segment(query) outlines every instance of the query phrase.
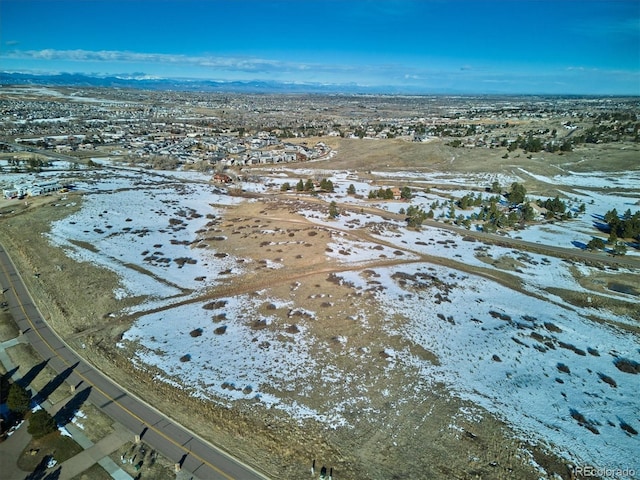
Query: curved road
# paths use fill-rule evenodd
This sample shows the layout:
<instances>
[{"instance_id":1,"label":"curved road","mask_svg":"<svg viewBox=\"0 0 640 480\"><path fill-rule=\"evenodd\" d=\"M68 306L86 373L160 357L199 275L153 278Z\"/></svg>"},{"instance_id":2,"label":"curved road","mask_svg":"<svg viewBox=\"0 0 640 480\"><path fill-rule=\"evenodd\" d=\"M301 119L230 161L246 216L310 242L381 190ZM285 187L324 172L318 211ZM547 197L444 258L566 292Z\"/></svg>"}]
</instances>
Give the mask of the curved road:
<instances>
[{"instance_id":1,"label":"curved road","mask_svg":"<svg viewBox=\"0 0 640 480\"><path fill-rule=\"evenodd\" d=\"M157 410L121 387L87 363L60 338L46 323L33 301L13 263L4 248L0 244L0 284L11 313L19 328L27 337L32 346L58 375L57 380L76 386L76 394L80 400L87 398L110 417L132 431L132 439L139 434L144 442L172 461L181 465L183 469L199 478L209 480L263 480L268 478L177 424Z\"/></svg>"}]
</instances>

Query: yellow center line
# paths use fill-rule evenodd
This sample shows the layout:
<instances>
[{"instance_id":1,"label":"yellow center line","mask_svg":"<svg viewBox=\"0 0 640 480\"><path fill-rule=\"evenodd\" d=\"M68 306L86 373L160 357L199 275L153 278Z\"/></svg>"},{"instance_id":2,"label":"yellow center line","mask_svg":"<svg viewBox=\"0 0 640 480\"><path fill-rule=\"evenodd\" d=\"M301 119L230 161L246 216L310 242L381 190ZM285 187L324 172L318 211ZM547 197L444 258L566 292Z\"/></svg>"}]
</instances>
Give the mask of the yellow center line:
<instances>
[{"instance_id":1,"label":"yellow center line","mask_svg":"<svg viewBox=\"0 0 640 480\"><path fill-rule=\"evenodd\" d=\"M208 466L221 475L230 480L236 480L205 459L187 449L160 430L152 425L147 425L145 421L136 414L128 409L117 400L113 398L86 378L83 374L74 369L74 373L90 386L95 389L111 402L117 405L124 411L153 431L188 454L204 464ZM15 296L25 317L28 321L32 328L58 359L59 358L66 366L71 367L70 363L60 355L44 337L39 331L30 317L27 313L11 279L6 269L3 264L2 268L7 279L11 284ZM63 345L80 358L82 358L63 341ZM124 391L120 386L114 383L114 385L128 395L128 392ZM88 364L90 368L95 368Z\"/></svg>"}]
</instances>

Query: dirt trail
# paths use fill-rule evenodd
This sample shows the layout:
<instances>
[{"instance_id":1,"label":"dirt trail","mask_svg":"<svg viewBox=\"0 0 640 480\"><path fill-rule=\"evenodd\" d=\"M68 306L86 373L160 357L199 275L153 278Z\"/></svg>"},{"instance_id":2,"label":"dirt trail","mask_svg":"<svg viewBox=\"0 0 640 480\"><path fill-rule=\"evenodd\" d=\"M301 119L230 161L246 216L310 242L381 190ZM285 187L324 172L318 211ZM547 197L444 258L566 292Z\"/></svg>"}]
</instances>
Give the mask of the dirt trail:
<instances>
[{"instance_id":1,"label":"dirt trail","mask_svg":"<svg viewBox=\"0 0 640 480\"><path fill-rule=\"evenodd\" d=\"M439 265L484 277L525 294L540 297L522 288L519 277L506 273L469 265L450 259L428 255L412 249L405 245L399 246L393 242L374 237L362 229L351 229L341 228L337 225L321 226L304 218L278 215L268 215L268 220L281 226L288 224L311 229L320 228L330 231L339 232L344 235L363 242L402 251L411 258L388 258L367 260L356 263L336 264L319 268L315 265L306 265L302 262L294 267L289 266L284 273L277 271L270 273L267 281L263 275L244 275L236 281L214 288L205 294L174 302L152 309L138 311L127 318L127 323L145 315L169 310L181 306L250 293L268 287L272 288L287 283L292 283L316 275L327 275L345 272L360 272L368 269L422 263ZM270 198L271 208L275 210L288 210L292 207L289 202L274 201ZM247 223L254 221L265 221L265 215L248 215L244 212L243 221ZM373 213L377 209L370 209Z\"/></svg>"},{"instance_id":2,"label":"dirt trail","mask_svg":"<svg viewBox=\"0 0 640 480\"><path fill-rule=\"evenodd\" d=\"M116 309L112 301L97 306L87 285L59 284L62 279L80 278L88 272L74 276L72 263L68 258L64 276L52 268L38 280L28 279L57 299L62 309L52 324L64 326L66 319L88 319L83 331L69 334L75 342L86 336L86 353L97 366L126 385L134 385L138 392L156 406L171 413L173 417L224 446L259 462L272 472L282 472L282 478L300 478L301 467L313 454L335 459L343 478L388 478L403 464L402 470L418 471L427 467L430 478L463 478L474 467L456 453L462 447L485 465L498 461L500 473L519 472L519 478L533 478L517 454L520 448L510 437L509 431L497 420L488 415L481 425L469 424L464 427L477 438L473 442L460 439L447 425L462 403L435 387L424 405L407 405L404 412L384 412L385 399L380 399L381 412L391 420L401 418L392 435L376 423L383 420L353 417L361 430L327 431L320 425L307 426L303 429L274 412L264 411L249 404L230 409L192 397L180 389L157 381L153 369L140 371L114 345L115 332L123 332L137 317L159 310L148 310L116 321L103 315ZM430 256L373 236L362 228L346 229L316 224L297 215L298 206L280 198L266 197L260 202L243 202L240 207L231 207L212 229L228 240L215 243L215 250L235 258L248 257L243 273L195 298L187 298L158 309L168 310L182 304L200 302L267 289L276 296L289 291L289 283L302 283L295 301L304 306L323 278L344 272L420 263L431 263L490 278L512 288L517 288L516 278L507 273L465 265L454 260ZM327 260L326 247L335 236L404 252L404 258L376 258L356 264ZM387 363L374 354L382 348L381 341L393 345L399 338L380 339L385 312L375 312L376 306L371 296L362 296L360 307L371 309L372 333L349 332L350 337L375 346L374 353L364 366L374 378ZM21 254L44 267L47 261L62 264L66 259L58 252L52 252L45 239L38 236L21 247ZM19 235L20 229L29 226L35 232L46 229L51 219L44 210L11 219L13 233ZM380 376L384 384L379 386L401 396L403 386L415 380L410 372L399 369ZM348 287L323 283L322 290L333 292L337 310L355 301ZM334 319L323 327L319 321L315 335L322 339L336 336ZM272 270L264 267L259 261L278 257L286 268ZM118 279L106 274L103 284L97 285L104 291L112 290ZM403 448L397 448L387 441L396 437ZM430 420L424 423L425 405L429 405ZM390 217L388 212L375 211L376 216ZM484 476L496 470L480 467ZM338 361L353 362L352 356L347 355ZM196 408L202 415L192 416ZM58 285L44 284L58 280Z\"/></svg>"},{"instance_id":3,"label":"dirt trail","mask_svg":"<svg viewBox=\"0 0 640 480\"><path fill-rule=\"evenodd\" d=\"M248 214L243 212L243 221L247 223L268 220L281 226L289 224L311 229L320 228L340 233L363 242L403 251L413 258L399 258L373 259L357 263L337 264L320 268L316 265L301 264L294 267L288 267L285 272L269 272L268 281L261 275L244 275L236 281L216 287L205 294L169 303L156 308L138 311L121 320L129 323L145 315L171 310L177 307L211 301L226 297L232 297L257 291L267 287L271 288L303 280L312 276L336 274L344 272L361 272L367 269L424 263L442 266L485 278L524 294L547 301L553 301L546 297L523 287L520 278L503 271L470 265L448 258L429 255L413 249L406 245L399 246L392 242L371 235L362 228L356 229L341 228L337 225L321 226L302 217L278 215ZM282 200L267 194L265 198L269 203L272 210L283 211L292 209L290 199ZM398 220L401 216L372 207L361 209L352 208L351 211L362 210L385 217L393 216ZM306 199L297 198L296 203L307 203L312 207L322 202L312 198ZM434 226L460 234L460 229L435 222ZM486 239L487 235L482 236L480 232L472 232L471 236ZM95 333L102 328L88 329L86 333Z\"/></svg>"},{"instance_id":4,"label":"dirt trail","mask_svg":"<svg viewBox=\"0 0 640 480\"><path fill-rule=\"evenodd\" d=\"M501 246L507 246L523 250L586 263L594 263L634 269L640 268L640 258L629 256L621 256L615 257L605 254L530 242L515 238L499 236L494 234L490 234L475 230L465 230L457 226L433 220L428 219L423 222L424 226L437 228L453 232L460 235L471 237L486 243ZM337 202L337 206L341 209L355 213L368 213L388 219L404 222L407 217L371 206L357 207L349 203ZM321 199L309 197L305 201L311 204L322 205L327 203ZM265 198L282 194L263 194ZM251 198L257 198L253 194Z\"/></svg>"}]
</instances>

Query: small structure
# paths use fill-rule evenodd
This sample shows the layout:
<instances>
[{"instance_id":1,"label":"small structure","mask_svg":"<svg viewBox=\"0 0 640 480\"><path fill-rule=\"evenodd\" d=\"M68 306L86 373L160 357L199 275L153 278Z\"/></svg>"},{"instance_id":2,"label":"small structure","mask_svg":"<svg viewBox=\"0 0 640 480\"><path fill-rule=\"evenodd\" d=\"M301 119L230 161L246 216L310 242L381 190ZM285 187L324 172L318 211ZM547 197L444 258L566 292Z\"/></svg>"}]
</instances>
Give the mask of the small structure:
<instances>
[{"instance_id":1,"label":"small structure","mask_svg":"<svg viewBox=\"0 0 640 480\"><path fill-rule=\"evenodd\" d=\"M7 199L22 197L26 195L33 196L37 196L61 190L61 186L58 181L44 181L31 184L15 184L13 189L3 189L3 197Z\"/></svg>"},{"instance_id":2,"label":"small structure","mask_svg":"<svg viewBox=\"0 0 640 480\"><path fill-rule=\"evenodd\" d=\"M3 189L3 197L6 199L11 199L16 198L20 196L19 190L14 188L12 189Z\"/></svg>"},{"instance_id":3,"label":"small structure","mask_svg":"<svg viewBox=\"0 0 640 480\"><path fill-rule=\"evenodd\" d=\"M231 177L225 174L221 173L216 173L213 178L214 182L227 184L232 183L232 181Z\"/></svg>"},{"instance_id":4,"label":"small structure","mask_svg":"<svg viewBox=\"0 0 640 480\"><path fill-rule=\"evenodd\" d=\"M547 212L547 209L538 205L536 202L529 202L529 206L531 207L534 212L534 218L537 220L544 218Z\"/></svg>"},{"instance_id":5,"label":"small structure","mask_svg":"<svg viewBox=\"0 0 640 480\"><path fill-rule=\"evenodd\" d=\"M58 181L47 181L45 182L41 182L35 183L27 187L26 194L30 196L37 196L57 191L61 189L61 187Z\"/></svg>"}]
</instances>

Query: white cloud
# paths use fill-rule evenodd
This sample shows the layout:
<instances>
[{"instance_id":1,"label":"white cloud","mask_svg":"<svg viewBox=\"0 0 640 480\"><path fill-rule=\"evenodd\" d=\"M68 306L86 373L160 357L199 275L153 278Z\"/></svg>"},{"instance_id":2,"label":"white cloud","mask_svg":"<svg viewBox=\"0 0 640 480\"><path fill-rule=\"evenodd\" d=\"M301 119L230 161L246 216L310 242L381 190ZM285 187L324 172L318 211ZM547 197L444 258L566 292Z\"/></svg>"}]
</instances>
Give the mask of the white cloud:
<instances>
[{"instance_id":1,"label":"white cloud","mask_svg":"<svg viewBox=\"0 0 640 480\"><path fill-rule=\"evenodd\" d=\"M70 72L101 72L106 75L132 71L164 77L201 78L224 81L243 80L271 80L289 82L301 82L421 88L426 90L477 91L479 85L502 84L505 90L517 92L585 93L605 93L622 92L639 95L638 88L640 73L636 71L608 70L596 69L579 65L571 65L561 69L533 70L529 68L484 65L479 67L466 64L403 64L380 63L376 64L348 63L318 63L269 58L218 56L210 54L192 55L103 50L99 51L46 49L40 50L16 50L1 51L0 56L4 69L15 70ZM575 85L575 88L560 92L557 81L567 85Z\"/></svg>"},{"instance_id":2,"label":"white cloud","mask_svg":"<svg viewBox=\"0 0 640 480\"><path fill-rule=\"evenodd\" d=\"M265 73L275 72L280 73L303 72L334 73L347 72L359 72L363 70L350 65L317 64L301 62L290 62L286 61L251 57L229 57L210 55L188 55L105 50L93 51L80 49L70 50L42 49L44 50L12 50L0 54L0 58L15 60L26 60L46 62L108 63L122 63L142 65L167 64L218 70L242 72Z\"/></svg>"}]
</instances>

